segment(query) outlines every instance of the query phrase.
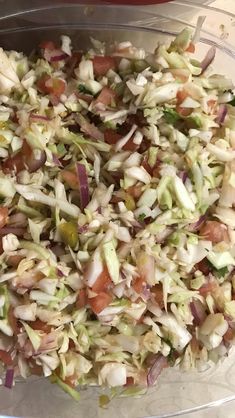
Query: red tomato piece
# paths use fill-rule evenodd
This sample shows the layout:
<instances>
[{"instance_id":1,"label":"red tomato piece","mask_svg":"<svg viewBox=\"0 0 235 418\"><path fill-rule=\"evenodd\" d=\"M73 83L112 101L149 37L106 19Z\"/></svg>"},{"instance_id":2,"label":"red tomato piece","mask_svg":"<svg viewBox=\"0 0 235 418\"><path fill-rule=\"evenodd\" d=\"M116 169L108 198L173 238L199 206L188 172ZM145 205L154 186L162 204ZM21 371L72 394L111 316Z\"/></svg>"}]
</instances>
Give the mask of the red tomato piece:
<instances>
[{"instance_id":1,"label":"red tomato piece","mask_svg":"<svg viewBox=\"0 0 235 418\"><path fill-rule=\"evenodd\" d=\"M192 42L191 41L187 49L186 50L187 52L194 53L195 51L195 44Z\"/></svg>"},{"instance_id":2,"label":"red tomato piece","mask_svg":"<svg viewBox=\"0 0 235 418\"><path fill-rule=\"evenodd\" d=\"M180 90L178 90L177 94L176 98L177 96L177 104L181 104L188 96L188 94L186 90L182 89Z\"/></svg>"},{"instance_id":3,"label":"red tomato piece","mask_svg":"<svg viewBox=\"0 0 235 418\"><path fill-rule=\"evenodd\" d=\"M79 185L78 183L78 179L76 174L72 172L67 170L63 170L61 173L62 179L68 184L70 188L74 190L78 190Z\"/></svg>"},{"instance_id":4,"label":"red tomato piece","mask_svg":"<svg viewBox=\"0 0 235 418\"><path fill-rule=\"evenodd\" d=\"M76 302L76 306L80 309L86 306L88 301L86 289L81 289L79 292L78 297Z\"/></svg>"},{"instance_id":5,"label":"red tomato piece","mask_svg":"<svg viewBox=\"0 0 235 418\"><path fill-rule=\"evenodd\" d=\"M5 365L10 366L13 364L13 361L10 354L6 351L4 350L0 350L0 361L4 363Z\"/></svg>"},{"instance_id":6,"label":"red tomato piece","mask_svg":"<svg viewBox=\"0 0 235 418\"><path fill-rule=\"evenodd\" d=\"M217 221L206 221L204 225L201 227L200 232L200 236L201 236L205 239L210 241L213 243L218 243L223 241L228 242L229 242L229 237L228 233L227 226Z\"/></svg>"},{"instance_id":7,"label":"red tomato piece","mask_svg":"<svg viewBox=\"0 0 235 418\"><path fill-rule=\"evenodd\" d=\"M164 308L163 292L163 288L161 283L157 284L151 288L151 292L155 293L154 294L155 301L156 301L161 309Z\"/></svg>"},{"instance_id":8,"label":"red tomato piece","mask_svg":"<svg viewBox=\"0 0 235 418\"><path fill-rule=\"evenodd\" d=\"M112 296L111 295L104 292L100 292L96 297L89 299L89 303L92 310L95 314L99 314L101 312L110 304L112 300Z\"/></svg>"},{"instance_id":9,"label":"red tomato piece","mask_svg":"<svg viewBox=\"0 0 235 418\"><path fill-rule=\"evenodd\" d=\"M42 41L39 45L39 48L44 49L52 50L56 49L56 46L54 42L53 41L49 41L45 40L46 41Z\"/></svg>"},{"instance_id":10,"label":"red tomato piece","mask_svg":"<svg viewBox=\"0 0 235 418\"><path fill-rule=\"evenodd\" d=\"M196 270L200 270L203 274L207 276L212 270L212 268L209 264L207 259L205 258L195 265Z\"/></svg>"},{"instance_id":11,"label":"red tomato piece","mask_svg":"<svg viewBox=\"0 0 235 418\"><path fill-rule=\"evenodd\" d=\"M144 278L140 276L134 281L134 282L132 286L136 293L141 294L145 288L146 286L146 282Z\"/></svg>"},{"instance_id":12,"label":"red tomato piece","mask_svg":"<svg viewBox=\"0 0 235 418\"><path fill-rule=\"evenodd\" d=\"M95 56L93 60L93 62L94 74L97 76L104 76L110 69L115 70L116 66L116 63L114 58L110 56Z\"/></svg>"},{"instance_id":13,"label":"red tomato piece","mask_svg":"<svg viewBox=\"0 0 235 418\"><path fill-rule=\"evenodd\" d=\"M116 94L114 90L106 86L101 90L101 91L95 101L95 104L101 103L106 106L111 106L112 102L115 100L116 96Z\"/></svg>"},{"instance_id":14,"label":"red tomato piece","mask_svg":"<svg viewBox=\"0 0 235 418\"><path fill-rule=\"evenodd\" d=\"M124 135L122 135L111 129L106 129L104 132L104 138L105 142L111 145L115 145ZM122 149L126 151L136 151L138 148L140 146L134 143L132 138L130 138L128 142L124 145Z\"/></svg>"},{"instance_id":15,"label":"red tomato piece","mask_svg":"<svg viewBox=\"0 0 235 418\"><path fill-rule=\"evenodd\" d=\"M133 386L134 384L134 378L130 376L128 377L127 377L125 386Z\"/></svg>"},{"instance_id":16,"label":"red tomato piece","mask_svg":"<svg viewBox=\"0 0 235 418\"><path fill-rule=\"evenodd\" d=\"M18 173L24 169L25 169L25 163L30 156L32 152L32 150L25 140L24 139L23 144L21 150L16 154L13 156L8 157L3 163L2 168L4 173L7 173L11 171L16 171L14 172Z\"/></svg>"},{"instance_id":17,"label":"red tomato piece","mask_svg":"<svg viewBox=\"0 0 235 418\"><path fill-rule=\"evenodd\" d=\"M233 340L235 336L235 333L233 329L232 328L228 328L228 329L224 335L223 336L224 341L228 342L232 342L230 341Z\"/></svg>"},{"instance_id":18,"label":"red tomato piece","mask_svg":"<svg viewBox=\"0 0 235 418\"><path fill-rule=\"evenodd\" d=\"M104 132L104 141L109 144L112 145L116 144L122 137L123 136L117 133L117 132L112 129L106 129Z\"/></svg>"},{"instance_id":19,"label":"red tomato piece","mask_svg":"<svg viewBox=\"0 0 235 418\"><path fill-rule=\"evenodd\" d=\"M112 284L113 283L110 277L107 267L105 266L104 270L103 271L98 277L95 283L94 283L92 287L92 291L97 292L95 293L105 292Z\"/></svg>"},{"instance_id":20,"label":"red tomato piece","mask_svg":"<svg viewBox=\"0 0 235 418\"><path fill-rule=\"evenodd\" d=\"M47 94L51 94L55 96L55 97L59 97L64 93L66 86L66 84L64 80L59 78L54 78L48 75L48 74L44 74L40 79L38 79L36 84L38 89L43 93Z\"/></svg>"},{"instance_id":21,"label":"red tomato piece","mask_svg":"<svg viewBox=\"0 0 235 418\"><path fill-rule=\"evenodd\" d=\"M134 199L138 199L142 194L142 186L138 186L134 185L135 186L130 186L127 190L128 195L132 196Z\"/></svg>"},{"instance_id":22,"label":"red tomato piece","mask_svg":"<svg viewBox=\"0 0 235 418\"><path fill-rule=\"evenodd\" d=\"M31 328L35 330L41 331L45 333L50 333L52 329L52 326L47 324L47 323L44 322L39 319L36 320L30 323Z\"/></svg>"},{"instance_id":23,"label":"red tomato piece","mask_svg":"<svg viewBox=\"0 0 235 418\"><path fill-rule=\"evenodd\" d=\"M192 113L193 109L192 108L188 108L179 106L176 106L176 110L179 115L183 117L187 117L188 116Z\"/></svg>"},{"instance_id":24,"label":"red tomato piece","mask_svg":"<svg viewBox=\"0 0 235 418\"><path fill-rule=\"evenodd\" d=\"M212 293L218 288L218 284L214 281L211 281L205 284L200 288L199 287L199 291L200 295L204 296L208 294L208 293Z\"/></svg>"}]
</instances>

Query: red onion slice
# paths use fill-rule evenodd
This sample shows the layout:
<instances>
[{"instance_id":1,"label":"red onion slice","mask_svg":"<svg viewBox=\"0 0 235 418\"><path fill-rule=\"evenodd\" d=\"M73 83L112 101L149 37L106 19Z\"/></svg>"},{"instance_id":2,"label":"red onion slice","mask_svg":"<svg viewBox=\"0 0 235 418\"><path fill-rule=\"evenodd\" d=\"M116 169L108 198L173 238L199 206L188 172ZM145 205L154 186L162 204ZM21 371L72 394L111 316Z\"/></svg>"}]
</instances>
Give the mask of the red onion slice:
<instances>
[{"instance_id":1,"label":"red onion slice","mask_svg":"<svg viewBox=\"0 0 235 418\"><path fill-rule=\"evenodd\" d=\"M191 302L190 305L191 312L194 318L194 322L197 326L201 324L205 320L206 316L206 312L204 307L200 300L195 300Z\"/></svg>"},{"instance_id":2,"label":"red onion slice","mask_svg":"<svg viewBox=\"0 0 235 418\"><path fill-rule=\"evenodd\" d=\"M51 120L49 117L42 115L40 115L32 113L30 115L30 119L36 121L43 122L41 121L47 122Z\"/></svg>"},{"instance_id":3,"label":"red onion slice","mask_svg":"<svg viewBox=\"0 0 235 418\"><path fill-rule=\"evenodd\" d=\"M149 371L147 375L147 382L148 386L153 386L161 373L163 369L168 367L168 363L166 358L163 355L159 354L161 355L157 355L155 360L151 367L150 367Z\"/></svg>"},{"instance_id":4,"label":"red onion slice","mask_svg":"<svg viewBox=\"0 0 235 418\"><path fill-rule=\"evenodd\" d=\"M7 388L11 389L13 385L14 377L14 369L7 369L6 374L4 386Z\"/></svg>"},{"instance_id":5,"label":"red onion slice","mask_svg":"<svg viewBox=\"0 0 235 418\"><path fill-rule=\"evenodd\" d=\"M79 163L76 164L76 169L79 186L80 194L81 208L83 211L85 207L86 207L89 202L89 195L88 178L85 166L86 165Z\"/></svg>"},{"instance_id":6,"label":"red onion slice","mask_svg":"<svg viewBox=\"0 0 235 418\"><path fill-rule=\"evenodd\" d=\"M63 165L59 159L56 154L53 154L52 156L54 164L59 167L63 167Z\"/></svg>"},{"instance_id":7,"label":"red onion slice","mask_svg":"<svg viewBox=\"0 0 235 418\"><path fill-rule=\"evenodd\" d=\"M46 48L44 51L44 58L49 62L56 62L61 61L67 58L68 56L68 55L59 49L57 49L51 50Z\"/></svg>"},{"instance_id":8,"label":"red onion slice","mask_svg":"<svg viewBox=\"0 0 235 418\"><path fill-rule=\"evenodd\" d=\"M20 237L24 235L27 231L26 228L15 227L5 226L7 227L0 228L0 236L4 236L11 233L15 235Z\"/></svg>"},{"instance_id":9,"label":"red onion slice","mask_svg":"<svg viewBox=\"0 0 235 418\"><path fill-rule=\"evenodd\" d=\"M208 51L204 59L202 60L201 65L201 70L202 68L201 74L205 73L204 72L209 66L213 61L215 57L216 51L216 49L213 45Z\"/></svg>"},{"instance_id":10,"label":"red onion slice","mask_svg":"<svg viewBox=\"0 0 235 418\"><path fill-rule=\"evenodd\" d=\"M225 104L221 104L219 107L218 113L216 118L215 121L216 123L221 124L223 123L227 114L227 106Z\"/></svg>"},{"instance_id":11,"label":"red onion slice","mask_svg":"<svg viewBox=\"0 0 235 418\"><path fill-rule=\"evenodd\" d=\"M199 230L202 225L205 221L206 220L206 216L204 215L202 215L196 222L191 224L188 226L188 230L192 232L192 231L196 231Z\"/></svg>"},{"instance_id":12,"label":"red onion slice","mask_svg":"<svg viewBox=\"0 0 235 418\"><path fill-rule=\"evenodd\" d=\"M179 174L179 176L183 182L184 183L185 183L188 177L188 175L186 171L181 171Z\"/></svg>"},{"instance_id":13,"label":"red onion slice","mask_svg":"<svg viewBox=\"0 0 235 418\"><path fill-rule=\"evenodd\" d=\"M78 233L80 233L80 234L88 232L89 227L88 224L86 224L82 226L78 226Z\"/></svg>"}]
</instances>

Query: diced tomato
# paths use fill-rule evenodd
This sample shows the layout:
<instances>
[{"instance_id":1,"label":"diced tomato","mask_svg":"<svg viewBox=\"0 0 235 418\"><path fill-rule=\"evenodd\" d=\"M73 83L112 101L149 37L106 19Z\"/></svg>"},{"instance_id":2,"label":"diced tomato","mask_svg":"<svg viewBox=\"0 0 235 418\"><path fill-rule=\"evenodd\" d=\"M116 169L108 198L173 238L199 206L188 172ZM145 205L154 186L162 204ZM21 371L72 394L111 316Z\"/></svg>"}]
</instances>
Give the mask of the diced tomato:
<instances>
[{"instance_id":1,"label":"diced tomato","mask_svg":"<svg viewBox=\"0 0 235 418\"><path fill-rule=\"evenodd\" d=\"M218 284L214 281L210 281L199 288L199 291L200 295L204 296L208 294L208 293L212 293L218 288Z\"/></svg>"},{"instance_id":2,"label":"diced tomato","mask_svg":"<svg viewBox=\"0 0 235 418\"><path fill-rule=\"evenodd\" d=\"M134 199L138 199L141 196L142 192L142 186L138 186L134 185L135 186L130 186L127 190L128 195L132 196Z\"/></svg>"},{"instance_id":3,"label":"diced tomato","mask_svg":"<svg viewBox=\"0 0 235 418\"><path fill-rule=\"evenodd\" d=\"M8 158L4 161L2 167L3 171L5 174L11 171L15 171L17 174L25 168L24 160L22 156L21 152L20 152L15 155Z\"/></svg>"},{"instance_id":4,"label":"diced tomato","mask_svg":"<svg viewBox=\"0 0 235 418\"><path fill-rule=\"evenodd\" d=\"M104 76L110 69L115 70L116 66L116 63L114 58L110 56L95 56L93 60L93 62L94 74L97 76Z\"/></svg>"},{"instance_id":5,"label":"diced tomato","mask_svg":"<svg viewBox=\"0 0 235 418\"><path fill-rule=\"evenodd\" d=\"M116 94L114 90L106 86L101 90L101 91L95 101L95 104L101 103L106 106L111 106L112 102L115 100L116 96Z\"/></svg>"},{"instance_id":6,"label":"diced tomato","mask_svg":"<svg viewBox=\"0 0 235 418\"><path fill-rule=\"evenodd\" d=\"M176 98L177 96L177 104L181 104L188 96L188 94L186 90L182 89L181 89L179 90L178 90L177 94Z\"/></svg>"},{"instance_id":7,"label":"diced tomato","mask_svg":"<svg viewBox=\"0 0 235 418\"><path fill-rule=\"evenodd\" d=\"M0 361L4 363L7 366L11 366L13 363L13 361L10 354L6 351L4 350L0 350Z\"/></svg>"},{"instance_id":8,"label":"diced tomato","mask_svg":"<svg viewBox=\"0 0 235 418\"><path fill-rule=\"evenodd\" d=\"M180 89L182 90L178 90L177 95L177 104L176 109L177 113L181 115L182 117L186 117L190 115L192 113L193 109L182 107L180 106L189 95L185 89Z\"/></svg>"},{"instance_id":9,"label":"diced tomato","mask_svg":"<svg viewBox=\"0 0 235 418\"><path fill-rule=\"evenodd\" d=\"M6 260L7 264L7 265L17 268L20 262L24 257L20 255L10 255L12 256L8 256L7 261Z\"/></svg>"},{"instance_id":10,"label":"diced tomato","mask_svg":"<svg viewBox=\"0 0 235 418\"><path fill-rule=\"evenodd\" d=\"M8 208L6 207L0 207L0 228L2 228L6 225L8 217Z\"/></svg>"},{"instance_id":11,"label":"diced tomato","mask_svg":"<svg viewBox=\"0 0 235 418\"><path fill-rule=\"evenodd\" d=\"M81 289L79 292L76 303L76 307L80 309L86 306L88 302L88 299L86 289Z\"/></svg>"},{"instance_id":12,"label":"diced tomato","mask_svg":"<svg viewBox=\"0 0 235 418\"><path fill-rule=\"evenodd\" d=\"M75 388L76 387L77 377L74 373L73 375L69 376L68 376L63 380L64 382L65 383L72 388Z\"/></svg>"},{"instance_id":13,"label":"diced tomato","mask_svg":"<svg viewBox=\"0 0 235 418\"><path fill-rule=\"evenodd\" d=\"M125 386L133 386L134 384L134 378L130 376L128 377L127 377Z\"/></svg>"},{"instance_id":14,"label":"diced tomato","mask_svg":"<svg viewBox=\"0 0 235 418\"><path fill-rule=\"evenodd\" d=\"M39 48L44 49L52 50L56 49L56 46L54 42L53 41L49 41L45 40L46 41L42 41L39 45Z\"/></svg>"},{"instance_id":15,"label":"diced tomato","mask_svg":"<svg viewBox=\"0 0 235 418\"><path fill-rule=\"evenodd\" d=\"M52 326L47 324L47 323L44 322L39 319L36 320L32 322L30 322L30 325L32 329L36 330L41 331L48 334L51 332L52 328Z\"/></svg>"},{"instance_id":16,"label":"diced tomato","mask_svg":"<svg viewBox=\"0 0 235 418\"><path fill-rule=\"evenodd\" d=\"M112 300L112 296L111 295L104 292L100 292L96 297L89 299L89 303L92 310L95 314L99 314L101 312L110 304Z\"/></svg>"},{"instance_id":17,"label":"diced tomato","mask_svg":"<svg viewBox=\"0 0 235 418\"><path fill-rule=\"evenodd\" d=\"M146 282L144 278L140 276L134 281L134 282L132 286L136 293L141 294L145 288L146 286Z\"/></svg>"},{"instance_id":18,"label":"diced tomato","mask_svg":"<svg viewBox=\"0 0 235 418\"><path fill-rule=\"evenodd\" d=\"M187 49L186 50L187 52L194 53L195 51L195 44L192 42L191 41Z\"/></svg>"},{"instance_id":19,"label":"diced tomato","mask_svg":"<svg viewBox=\"0 0 235 418\"><path fill-rule=\"evenodd\" d=\"M180 106L176 106L176 111L180 116L185 117L189 116L192 112L194 110L191 108L182 107Z\"/></svg>"},{"instance_id":20,"label":"diced tomato","mask_svg":"<svg viewBox=\"0 0 235 418\"><path fill-rule=\"evenodd\" d=\"M63 170L61 173L62 179L68 184L70 188L74 190L78 190L79 185L78 183L78 179L76 174L72 172L67 170Z\"/></svg>"},{"instance_id":21,"label":"diced tomato","mask_svg":"<svg viewBox=\"0 0 235 418\"><path fill-rule=\"evenodd\" d=\"M217 221L206 221L204 225L201 227L200 232L200 236L201 236L205 239L210 241L215 244L223 241L228 242L229 242L229 237L228 233L227 226Z\"/></svg>"},{"instance_id":22,"label":"diced tomato","mask_svg":"<svg viewBox=\"0 0 235 418\"><path fill-rule=\"evenodd\" d=\"M31 147L29 146L25 140L24 139L21 150L16 154L13 156L11 156L4 161L2 167L4 173L7 173L11 171L15 171L17 173L21 171L25 168L25 164L29 156L31 155L32 151Z\"/></svg>"},{"instance_id":23,"label":"diced tomato","mask_svg":"<svg viewBox=\"0 0 235 418\"><path fill-rule=\"evenodd\" d=\"M116 144L122 137L122 135L118 134L115 130L111 129L106 129L104 132L104 141L109 144L112 145Z\"/></svg>"},{"instance_id":24,"label":"diced tomato","mask_svg":"<svg viewBox=\"0 0 235 418\"><path fill-rule=\"evenodd\" d=\"M97 293L108 291L107 290L112 284L113 283L110 277L107 267L105 266L103 271L98 277L96 281L93 285L91 290Z\"/></svg>"},{"instance_id":25,"label":"diced tomato","mask_svg":"<svg viewBox=\"0 0 235 418\"><path fill-rule=\"evenodd\" d=\"M64 80L59 78L54 78L48 75L49 74L44 74L39 80L38 78L36 85L40 92L47 94L51 94L55 97L59 97L64 93L66 86L66 84Z\"/></svg>"},{"instance_id":26,"label":"diced tomato","mask_svg":"<svg viewBox=\"0 0 235 418\"><path fill-rule=\"evenodd\" d=\"M235 336L235 333L233 329L229 328L228 329L226 332L223 336L224 341L228 342L232 342L230 341L233 340Z\"/></svg>"},{"instance_id":27,"label":"diced tomato","mask_svg":"<svg viewBox=\"0 0 235 418\"><path fill-rule=\"evenodd\" d=\"M104 138L105 142L111 145L115 145L124 135L122 135L111 129L106 129L104 132ZM123 150L128 151L135 151L137 150L139 146L138 145L134 143L132 138L130 138L128 142L123 146Z\"/></svg>"},{"instance_id":28,"label":"diced tomato","mask_svg":"<svg viewBox=\"0 0 235 418\"><path fill-rule=\"evenodd\" d=\"M151 292L153 292L155 300L158 304L161 309L164 307L163 292L163 288L161 283L157 284L151 288Z\"/></svg>"},{"instance_id":29,"label":"diced tomato","mask_svg":"<svg viewBox=\"0 0 235 418\"><path fill-rule=\"evenodd\" d=\"M196 270L200 270L206 277L212 270L212 268L209 264L207 259L205 257L204 259L200 261L200 262L195 265Z\"/></svg>"},{"instance_id":30,"label":"diced tomato","mask_svg":"<svg viewBox=\"0 0 235 418\"><path fill-rule=\"evenodd\" d=\"M139 145L138 145L133 142L133 138L130 138L128 142L123 146L123 150L126 151L133 151L133 152L137 150L139 147Z\"/></svg>"},{"instance_id":31,"label":"diced tomato","mask_svg":"<svg viewBox=\"0 0 235 418\"><path fill-rule=\"evenodd\" d=\"M147 157L144 157L144 158L141 164L147 172L151 175L152 175L153 169L149 164L148 161Z\"/></svg>"},{"instance_id":32,"label":"diced tomato","mask_svg":"<svg viewBox=\"0 0 235 418\"><path fill-rule=\"evenodd\" d=\"M127 121L130 125L134 125L135 124L139 127L141 128L147 125L147 122L145 116L144 118L143 110L138 109L136 113L134 114L128 115L127 120Z\"/></svg>"}]
</instances>

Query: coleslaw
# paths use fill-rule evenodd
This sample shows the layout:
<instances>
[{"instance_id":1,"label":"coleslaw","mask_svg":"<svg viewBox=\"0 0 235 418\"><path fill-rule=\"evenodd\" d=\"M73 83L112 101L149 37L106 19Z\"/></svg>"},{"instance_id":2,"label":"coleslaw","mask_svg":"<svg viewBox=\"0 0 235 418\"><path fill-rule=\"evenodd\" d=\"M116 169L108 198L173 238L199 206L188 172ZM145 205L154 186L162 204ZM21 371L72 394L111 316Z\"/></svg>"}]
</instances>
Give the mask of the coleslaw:
<instances>
[{"instance_id":1,"label":"coleslaw","mask_svg":"<svg viewBox=\"0 0 235 418\"><path fill-rule=\"evenodd\" d=\"M153 54L134 46L128 41L114 44L110 47L92 38L89 51L74 51L70 38L64 35L58 44L46 40L28 57L21 52L0 50L0 254L0 374L6 387L12 387L15 378L39 375L50 379L77 400L80 394L75 388L84 385L96 385L122 388L126 394L136 394L135 387L153 386L164 368L179 365L184 371L193 368L204 370L210 362L215 363L227 355L234 340L235 312L235 109L234 83L223 75L215 74L210 66L215 57L215 47L211 48L201 63L195 58L196 38L186 27L170 45L157 45ZM108 398L102 397L103 406Z\"/></svg>"}]
</instances>

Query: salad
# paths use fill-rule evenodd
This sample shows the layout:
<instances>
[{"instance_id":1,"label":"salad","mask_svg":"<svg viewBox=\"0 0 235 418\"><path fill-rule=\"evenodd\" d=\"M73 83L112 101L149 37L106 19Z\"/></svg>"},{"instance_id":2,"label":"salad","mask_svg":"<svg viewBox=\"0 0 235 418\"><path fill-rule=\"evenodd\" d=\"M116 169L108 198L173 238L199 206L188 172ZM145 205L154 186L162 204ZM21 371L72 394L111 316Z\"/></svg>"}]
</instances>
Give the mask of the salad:
<instances>
[{"instance_id":1,"label":"salad","mask_svg":"<svg viewBox=\"0 0 235 418\"><path fill-rule=\"evenodd\" d=\"M80 394L74 388L84 385L96 385L120 388L124 391L154 385L163 368L174 366L187 370L193 368L203 370L227 355L234 341L235 329L235 98L232 82L223 75L215 74L210 66L217 52L213 46L200 63L195 57L196 36L186 27L170 45L157 44L154 53L148 53L127 41L108 46L92 38L89 51L73 50L69 36L62 36L60 42L43 41L28 58L22 52L0 50L0 328L0 373L4 386L11 388L18 377L43 376L56 383L78 400Z\"/></svg>"}]
</instances>

